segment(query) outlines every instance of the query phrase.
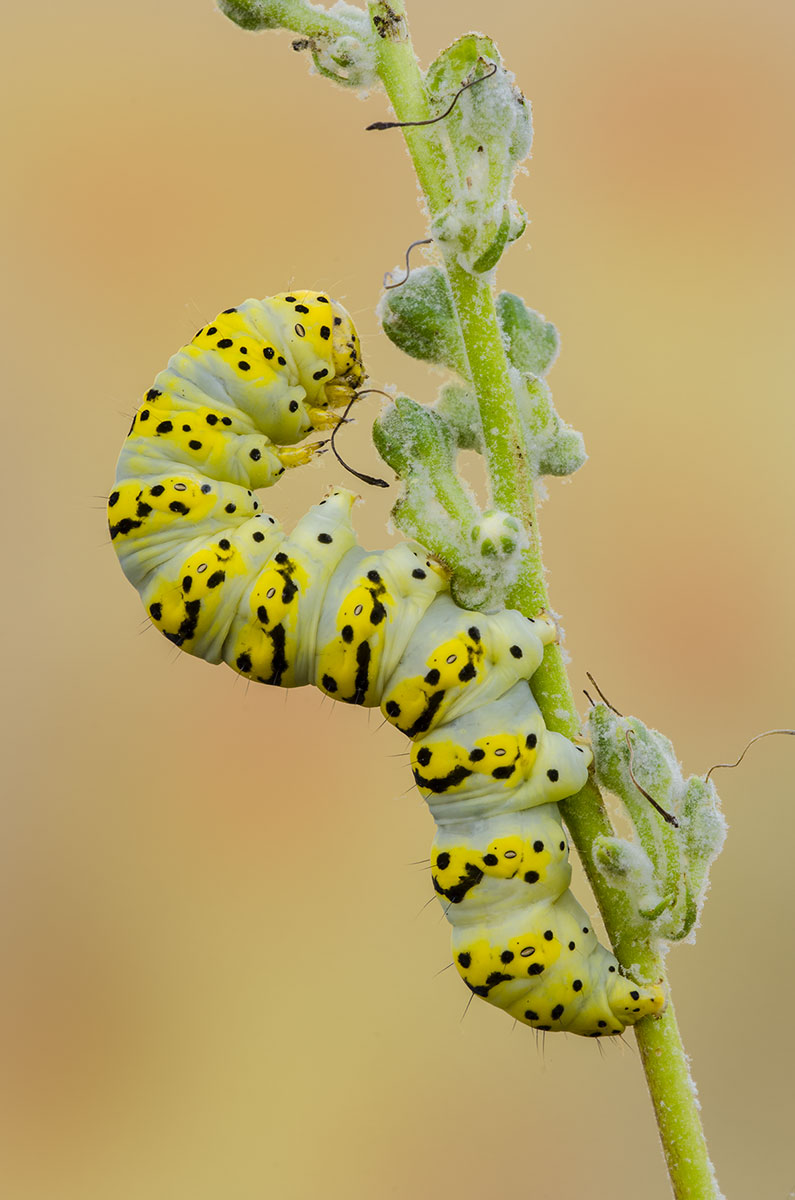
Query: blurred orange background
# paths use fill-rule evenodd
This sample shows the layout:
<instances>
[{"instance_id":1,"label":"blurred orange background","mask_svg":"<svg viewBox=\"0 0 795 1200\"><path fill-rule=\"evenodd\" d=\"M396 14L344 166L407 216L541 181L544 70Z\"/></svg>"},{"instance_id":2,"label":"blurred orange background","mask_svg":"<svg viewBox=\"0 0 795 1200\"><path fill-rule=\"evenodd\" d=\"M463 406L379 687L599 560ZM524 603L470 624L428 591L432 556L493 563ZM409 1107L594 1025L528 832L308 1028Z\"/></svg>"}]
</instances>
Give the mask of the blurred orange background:
<instances>
[{"instance_id":1,"label":"blurred orange background","mask_svg":"<svg viewBox=\"0 0 795 1200\"><path fill-rule=\"evenodd\" d=\"M365 124L388 114L382 93L363 103L308 72L285 34L246 35L201 0L46 3L9 11L6 18L7 313L5 664L0 1132L4 1194L17 1200L340 1198L512 1195L664 1199L669 1190L632 1035L618 1046L550 1035L543 1046L488 1005L472 1004L448 964L450 943L423 869L433 825L410 785L402 738L373 716L321 702L320 694L262 689L178 653L152 631L108 544L103 503L132 410L168 356L221 308L296 285L328 289L356 315L372 380L432 400L441 377L402 357L380 333L374 313L383 274L425 230L400 134L364 134ZM550 378L559 412L585 435L591 461L567 486L552 480L542 518L553 603L562 615L577 690L591 670L614 703L670 735L689 774L734 757L755 732L793 723L793 272L794 7L779 0L659 4L414 2L412 31L423 61L473 26L493 35L533 105L536 135L530 173L517 187L533 225L502 263L499 280L559 325L564 351ZM792 785L795 743L774 737L754 746L739 770L717 775L731 829L695 945L673 950L670 974L719 1178L728 1195L785 1197L792 1187ZM321 468L294 472L268 501L290 523L342 473L327 457ZM385 545L389 497L378 492L356 511L363 543ZM361 469L379 471L364 411L344 450Z\"/></svg>"}]
</instances>

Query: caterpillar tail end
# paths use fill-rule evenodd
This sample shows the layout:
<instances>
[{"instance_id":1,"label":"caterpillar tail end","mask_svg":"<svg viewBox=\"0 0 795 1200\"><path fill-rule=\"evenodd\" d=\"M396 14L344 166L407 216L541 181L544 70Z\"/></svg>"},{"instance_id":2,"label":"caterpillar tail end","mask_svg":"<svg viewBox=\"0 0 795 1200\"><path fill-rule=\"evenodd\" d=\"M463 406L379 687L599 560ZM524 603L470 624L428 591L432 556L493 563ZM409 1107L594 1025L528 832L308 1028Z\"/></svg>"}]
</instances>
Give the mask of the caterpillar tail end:
<instances>
[{"instance_id":1,"label":"caterpillar tail end","mask_svg":"<svg viewBox=\"0 0 795 1200\"><path fill-rule=\"evenodd\" d=\"M660 984L641 985L626 977L617 976L609 991L608 1001L610 1008L616 1019L626 1026L633 1025L647 1016L658 1016L664 1011L667 1002L664 990Z\"/></svg>"}]
</instances>

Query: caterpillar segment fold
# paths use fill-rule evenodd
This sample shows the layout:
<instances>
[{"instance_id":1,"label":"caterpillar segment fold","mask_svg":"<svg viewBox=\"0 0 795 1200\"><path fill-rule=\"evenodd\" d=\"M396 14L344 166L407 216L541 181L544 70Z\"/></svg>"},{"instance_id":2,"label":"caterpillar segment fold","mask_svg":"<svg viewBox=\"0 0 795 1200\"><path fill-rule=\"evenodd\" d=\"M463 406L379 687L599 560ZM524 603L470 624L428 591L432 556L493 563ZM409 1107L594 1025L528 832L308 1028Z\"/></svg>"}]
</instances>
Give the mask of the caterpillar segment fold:
<instances>
[{"instance_id":1,"label":"caterpillar segment fold","mask_svg":"<svg viewBox=\"0 0 795 1200\"><path fill-rule=\"evenodd\" d=\"M254 494L276 482L285 469L311 460L320 447L303 439L340 419L333 410L352 401L364 379L358 336L344 308L320 292L295 291L260 301L250 300L219 315L174 356L143 399L122 450L108 510L111 537L124 572L139 592L153 624L176 646L211 663L224 662L246 678L285 688L312 684L337 701L381 709L384 717L411 740L411 768L439 828L431 857L433 885L453 930L453 960L468 989L531 1027L598 1037L612 1035L664 1006L661 988L624 978L613 955L597 941L589 918L570 890L568 844L556 803L578 792L587 779L591 748L547 729L528 684L557 628L545 613L529 619L512 610L488 614L460 609L450 597L448 572L417 544L405 543L374 553L359 546L350 521L354 493L337 487L303 516L289 535Z\"/></svg>"}]
</instances>

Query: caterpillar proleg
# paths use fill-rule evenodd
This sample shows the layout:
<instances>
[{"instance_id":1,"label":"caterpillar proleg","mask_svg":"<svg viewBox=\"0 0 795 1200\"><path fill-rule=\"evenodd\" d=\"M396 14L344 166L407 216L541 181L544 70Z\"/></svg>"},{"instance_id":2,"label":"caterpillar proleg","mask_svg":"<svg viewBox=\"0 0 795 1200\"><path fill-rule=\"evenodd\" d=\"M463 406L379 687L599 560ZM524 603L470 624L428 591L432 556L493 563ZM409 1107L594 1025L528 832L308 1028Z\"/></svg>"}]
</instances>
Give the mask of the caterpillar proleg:
<instances>
[{"instance_id":1,"label":"caterpillar proleg","mask_svg":"<svg viewBox=\"0 0 795 1200\"><path fill-rule=\"evenodd\" d=\"M307 512L289 535L261 506L255 491L273 484L286 469L311 460L318 444L301 444L310 431L332 428L364 379L358 336L345 308L321 293L296 291L226 309L174 356L142 400L123 448L108 505L110 533L124 572L141 595L152 622L176 646L211 663L224 662L246 678L286 688L312 684L335 700L379 709L410 740L413 776L439 827L431 858L433 884L453 929L453 961L470 990L532 1027L598 1037L614 1034L664 1006L661 988L624 978L613 955L597 941L589 918L569 889L568 844L556 803L576 793L587 779L591 750L547 729L528 684L557 628L544 613L529 619L510 609L491 614L463 610L452 601L446 570L414 543L370 553L358 545L351 523L352 492L338 487Z\"/></svg>"}]
</instances>

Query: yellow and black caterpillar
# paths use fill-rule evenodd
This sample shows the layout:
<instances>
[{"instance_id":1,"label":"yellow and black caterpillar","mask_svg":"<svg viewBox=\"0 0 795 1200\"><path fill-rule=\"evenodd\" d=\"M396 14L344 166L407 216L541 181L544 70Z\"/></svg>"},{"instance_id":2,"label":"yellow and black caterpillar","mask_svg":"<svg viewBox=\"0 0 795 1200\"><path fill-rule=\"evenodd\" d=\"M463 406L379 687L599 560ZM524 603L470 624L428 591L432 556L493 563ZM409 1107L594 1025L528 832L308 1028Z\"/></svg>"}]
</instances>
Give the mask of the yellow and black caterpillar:
<instances>
[{"instance_id":1,"label":"yellow and black caterpillar","mask_svg":"<svg viewBox=\"0 0 795 1200\"><path fill-rule=\"evenodd\" d=\"M593 1037L614 1034L663 1006L662 991L622 977L615 957L599 944L586 913L569 891L571 869L557 802L577 792L586 781L591 750L547 729L527 683L557 630L543 613L531 620L510 609L490 615L459 609L450 597L446 571L419 547L408 542L373 554L358 546L350 521L353 493L338 487L306 513L289 536L262 508L254 493L315 454L317 445L297 446L312 429L330 429L340 420L334 410L353 399L364 378L358 338L348 313L324 294L296 291L223 311L172 358L143 399L123 448L108 505L110 533L124 572L140 593L152 622L173 644L212 663L224 662L249 679L288 688L312 683L337 701L380 708L385 718L410 738L413 775L439 827L431 859L433 883L452 925L454 963L471 991L539 1030L562 1030Z\"/></svg>"}]
</instances>

